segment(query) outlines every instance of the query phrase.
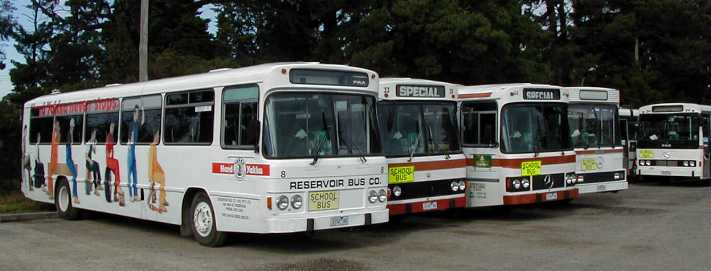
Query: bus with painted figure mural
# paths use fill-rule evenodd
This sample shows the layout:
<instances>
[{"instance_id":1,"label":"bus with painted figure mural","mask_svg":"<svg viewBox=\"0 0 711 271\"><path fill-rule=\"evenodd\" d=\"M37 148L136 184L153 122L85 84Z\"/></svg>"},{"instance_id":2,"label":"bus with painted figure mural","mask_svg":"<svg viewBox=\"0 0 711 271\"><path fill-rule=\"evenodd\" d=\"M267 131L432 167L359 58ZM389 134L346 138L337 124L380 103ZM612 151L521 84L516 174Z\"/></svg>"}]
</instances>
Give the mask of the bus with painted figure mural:
<instances>
[{"instance_id":1,"label":"bus with painted figure mural","mask_svg":"<svg viewBox=\"0 0 711 271\"><path fill-rule=\"evenodd\" d=\"M639 134L637 140L637 172L640 177L651 177L655 176L672 177L683 177L695 179L711 179L711 165L709 159L711 152L709 145L709 138L711 134L711 106L707 105L684 103L665 103L644 106L639 108Z\"/></svg>"},{"instance_id":2,"label":"bus with painted figure mural","mask_svg":"<svg viewBox=\"0 0 711 271\"><path fill-rule=\"evenodd\" d=\"M75 219L84 209L179 225L182 235L192 236L202 245L217 246L223 243L227 232L268 233L306 232L387 222L387 167L375 113L379 78L374 71L341 65L300 62L266 64L236 69L222 69L200 74L42 96L25 103L23 117L23 192L29 199L56 204L60 217Z\"/></svg>"},{"instance_id":3,"label":"bus with painted figure mural","mask_svg":"<svg viewBox=\"0 0 711 271\"><path fill-rule=\"evenodd\" d=\"M624 149L621 141L618 112L620 99L620 92L616 89L593 87L570 87L564 89L569 95L568 119L571 139L576 152L576 168L577 182L576 186L581 194L600 192L620 191L628 188L627 175L624 166Z\"/></svg>"},{"instance_id":4,"label":"bus with painted figure mural","mask_svg":"<svg viewBox=\"0 0 711 271\"><path fill-rule=\"evenodd\" d=\"M566 202L578 197L577 180L575 172L575 154L568 131L568 94L557 86L539 84L517 83L474 86L463 86L458 89L459 113L463 151L468 161L467 172L467 207L529 204L544 202Z\"/></svg>"},{"instance_id":5,"label":"bus with painted figure mural","mask_svg":"<svg viewBox=\"0 0 711 271\"><path fill-rule=\"evenodd\" d=\"M639 110L630 108L621 107L618 111L619 119L619 124L621 136L621 140L624 150L624 166L626 170L628 182L633 180L636 176L637 172L636 168L637 163L636 160L637 137L639 125L638 122Z\"/></svg>"},{"instance_id":6,"label":"bus with painted figure mural","mask_svg":"<svg viewBox=\"0 0 711 271\"><path fill-rule=\"evenodd\" d=\"M455 85L443 82L408 78L381 78L378 106L378 111L383 140L384 150L388 164L388 186L389 196L388 207L391 215L397 215L465 207L465 160L460 146L458 126L456 119L456 92Z\"/></svg>"}]
</instances>

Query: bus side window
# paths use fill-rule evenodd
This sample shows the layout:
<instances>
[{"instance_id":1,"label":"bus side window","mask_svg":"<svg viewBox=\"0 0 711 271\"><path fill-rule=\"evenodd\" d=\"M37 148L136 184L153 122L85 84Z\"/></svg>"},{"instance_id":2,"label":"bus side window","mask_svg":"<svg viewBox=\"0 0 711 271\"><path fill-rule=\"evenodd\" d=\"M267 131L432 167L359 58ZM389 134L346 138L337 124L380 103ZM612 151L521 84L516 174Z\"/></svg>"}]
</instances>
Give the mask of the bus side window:
<instances>
[{"instance_id":1,"label":"bus side window","mask_svg":"<svg viewBox=\"0 0 711 271\"><path fill-rule=\"evenodd\" d=\"M166 144L211 144L213 140L214 112L214 91L211 89L203 89L180 93L166 94L166 101L164 134L163 139Z\"/></svg>"},{"instance_id":2,"label":"bus side window","mask_svg":"<svg viewBox=\"0 0 711 271\"><path fill-rule=\"evenodd\" d=\"M496 103L467 103L462 105L462 125L463 135L462 142L467 145L491 146L496 145L497 141L496 134L497 130L496 126L497 120L497 107Z\"/></svg>"},{"instance_id":3,"label":"bus side window","mask_svg":"<svg viewBox=\"0 0 711 271\"><path fill-rule=\"evenodd\" d=\"M258 86L255 84L235 86L226 87L223 91L223 115L221 124L222 128L221 145L226 148L253 148L257 143L257 139L259 134L258 111Z\"/></svg>"},{"instance_id":4,"label":"bus side window","mask_svg":"<svg viewBox=\"0 0 711 271\"><path fill-rule=\"evenodd\" d=\"M161 123L162 99L161 95L151 95L149 96L135 97L123 99L122 103L121 118L121 144L125 144L129 142L131 133L137 132L137 136L134 143L141 144L147 144L153 142L154 133L160 132Z\"/></svg>"},{"instance_id":5,"label":"bus side window","mask_svg":"<svg viewBox=\"0 0 711 271\"><path fill-rule=\"evenodd\" d=\"M39 142L40 143L45 144L50 143L51 139L52 127L53 117L32 117L30 120L30 126L29 130L30 132L28 136L31 144L35 144Z\"/></svg>"},{"instance_id":6,"label":"bus side window","mask_svg":"<svg viewBox=\"0 0 711 271\"><path fill-rule=\"evenodd\" d=\"M70 142L69 137L71 133L72 137L73 135L72 144L82 144L82 136L84 116L82 115L68 115L64 116L57 116L56 119L60 126L60 135L61 133L60 141L61 145ZM72 130L72 133L69 131Z\"/></svg>"}]
</instances>

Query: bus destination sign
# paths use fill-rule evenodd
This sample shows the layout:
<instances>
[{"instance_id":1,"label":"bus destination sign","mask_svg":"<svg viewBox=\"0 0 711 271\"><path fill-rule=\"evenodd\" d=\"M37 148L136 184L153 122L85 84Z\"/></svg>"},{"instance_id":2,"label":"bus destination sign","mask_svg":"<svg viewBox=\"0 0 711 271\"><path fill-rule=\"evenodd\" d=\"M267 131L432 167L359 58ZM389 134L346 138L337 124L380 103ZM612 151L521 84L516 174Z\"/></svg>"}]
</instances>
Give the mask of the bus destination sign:
<instances>
[{"instance_id":1,"label":"bus destination sign","mask_svg":"<svg viewBox=\"0 0 711 271\"><path fill-rule=\"evenodd\" d=\"M421 85L396 85L396 95L399 97L424 98L445 98L445 86Z\"/></svg>"},{"instance_id":2,"label":"bus destination sign","mask_svg":"<svg viewBox=\"0 0 711 271\"><path fill-rule=\"evenodd\" d=\"M529 100L560 100L560 90L558 89L524 89L523 92L524 99Z\"/></svg>"}]
</instances>

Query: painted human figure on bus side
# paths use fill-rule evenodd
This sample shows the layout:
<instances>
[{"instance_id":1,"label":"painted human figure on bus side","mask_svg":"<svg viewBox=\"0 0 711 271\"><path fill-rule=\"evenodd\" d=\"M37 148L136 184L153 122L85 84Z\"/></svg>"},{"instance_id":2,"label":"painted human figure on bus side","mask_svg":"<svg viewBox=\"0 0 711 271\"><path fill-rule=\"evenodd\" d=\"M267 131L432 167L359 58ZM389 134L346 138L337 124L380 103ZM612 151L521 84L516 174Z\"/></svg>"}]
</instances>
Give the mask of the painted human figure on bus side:
<instances>
[{"instance_id":1,"label":"painted human figure on bus side","mask_svg":"<svg viewBox=\"0 0 711 271\"><path fill-rule=\"evenodd\" d=\"M27 151L28 138L28 130L27 125L24 125L22 136L21 148L22 154L22 167L23 171L27 174L26 178L21 178L22 180L27 182L28 191L33 191L32 179L30 155Z\"/></svg>"},{"instance_id":2,"label":"painted human figure on bus side","mask_svg":"<svg viewBox=\"0 0 711 271\"><path fill-rule=\"evenodd\" d=\"M46 178L47 178L46 187L46 191L51 200L53 197L53 188L54 190L53 176L56 172L58 163L58 148L61 137L60 132L60 126L58 121L54 119L53 124L50 145L50 159L48 171Z\"/></svg>"},{"instance_id":3,"label":"painted human figure on bus side","mask_svg":"<svg viewBox=\"0 0 711 271\"><path fill-rule=\"evenodd\" d=\"M137 177L136 160L135 147L136 143L139 139L139 131L141 127L145 122L145 113L142 107L139 113L139 108L137 104L134 108L132 121L129 125L129 134L127 163L128 167L129 193L131 202L140 201L138 193L137 184ZM140 117L140 123L138 122Z\"/></svg>"},{"instance_id":4,"label":"painted human figure on bus side","mask_svg":"<svg viewBox=\"0 0 711 271\"><path fill-rule=\"evenodd\" d=\"M113 201L118 201L120 207L125 205L124 199L124 195L120 187L121 180L120 175L119 164L118 160L114 156L114 136L115 124L111 123L109 126L109 130L106 137L106 141L105 145L106 149L106 160L105 183L105 196L107 202L112 202L111 195L111 188L110 183L112 174L115 175L114 182L113 197Z\"/></svg>"},{"instance_id":5,"label":"painted human figure on bus side","mask_svg":"<svg viewBox=\"0 0 711 271\"><path fill-rule=\"evenodd\" d=\"M41 136L40 133L37 133L37 140L35 145L36 151L35 163L34 170L33 181L34 179L34 187L36 188L40 188L44 186L45 184L45 169L44 165L40 160L40 155L39 144L41 140Z\"/></svg>"},{"instance_id":6,"label":"painted human figure on bus side","mask_svg":"<svg viewBox=\"0 0 711 271\"><path fill-rule=\"evenodd\" d=\"M96 154L96 146L97 140L96 138L97 130L93 129L89 140L87 140L86 145L85 162L87 171L86 178L86 194L89 195L92 189L92 185L93 183L93 188L95 196L99 196L99 192L102 188L101 183L100 167L97 161L93 160L93 158Z\"/></svg>"},{"instance_id":7,"label":"painted human figure on bus side","mask_svg":"<svg viewBox=\"0 0 711 271\"><path fill-rule=\"evenodd\" d=\"M77 170L75 165L73 161L72 148L74 134L75 122L73 118L70 118L68 136L69 134L67 141L65 145L66 152L65 153L65 161L68 168L72 175L71 184L72 182L72 197L75 204L79 203L78 193L77 176Z\"/></svg>"},{"instance_id":8,"label":"painted human figure on bus side","mask_svg":"<svg viewBox=\"0 0 711 271\"><path fill-rule=\"evenodd\" d=\"M165 182L165 174L157 158L157 145L160 139L160 134L157 130L154 134L153 142L150 144L148 157L149 179L151 183L149 200L148 204L151 210L161 213L166 212L167 210L168 203L166 199ZM156 182L159 187L158 206L156 206L156 197L155 188Z\"/></svg>"}]
</instances>

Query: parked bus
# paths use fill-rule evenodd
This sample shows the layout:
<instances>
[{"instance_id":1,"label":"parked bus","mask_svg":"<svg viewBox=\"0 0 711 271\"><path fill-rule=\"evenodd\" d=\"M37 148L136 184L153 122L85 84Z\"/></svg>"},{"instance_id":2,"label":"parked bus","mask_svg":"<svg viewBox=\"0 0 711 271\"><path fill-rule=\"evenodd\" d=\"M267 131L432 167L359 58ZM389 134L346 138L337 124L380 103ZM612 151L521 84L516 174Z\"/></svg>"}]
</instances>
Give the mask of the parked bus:
<instances>
[{"instance_id":1,"label":"parked bus","mask_svg":"<svg viewBox=\"0 0 711 271\"><path fill-rule=\"evenodd\" d=\"M621 143L618 112L620 97L619 91L614 89L591 87L571 87L564 90L568 92L570 100L568 115L570 134L576 155L576 168L577 182L576 186L581 194L599 192L617 191L627 189L626 172L624 166L624 149Z\"/></svg>"},{"instance_id":2,"label":"parked bus","mask_svg":"<svg viewBox=\"0 0 711 271\"><path fill-rule=\"evenodd\" d=\"M633 180L637 174L636 165L636 155L638 123L639 111L636 109L624 108L620 108L618 112L619 118L619 123L622 140L621 140L624 150L624 158L628 181Z\"/></svg>"},{"instance_id":3,"label":"parked bus","mask_svg":"<svg viewBox=\"0 0 711 271\"><path fill-rule=\"evenodd\" d=\"M202 245L216 246L225 241L225 232L269 233L303 232L388 222L386 161L383 154L375 112L379 78L374 71L346 66L311 63L274 63L236 69L221 69L208 73L43 96L24 104L23 158L31 165L24 177L23 193L30 199L55 204L61 217L75 219L82 209L180 225L182 235L192 235Z\"/></svg>"},{"instance_id":4,"label":"parked bus","mask_svg":"<svg viewBox=\"0 0 711 271\"><path fill-rule=\"evenodd\" d=\"M687 177L702 179L707 179L711 177L709 159L710 152L709 147L709 139L711 123L711 106L685 103L664 103L644 106L640 108L638 145L636 154L638 158L638 176L664 176Z\"/></svg>"},{"instance_id":5,"label":"parked bus","mask_svg":"<svg viewBox=\"0 0 711 271\"><path fill-rule=\"evenodd\" d=\"M578 197L575 170L575 154L568 131L568 96L560 87L548 85L532 84L503 84L462 87L458 89L463 148L465 156L470 159L467 169L468 186L467 191L468 207L526 204L547 201L568 201Z\"/></svg>"},{"instance_id":6,"label":"parked bus","mask_svg":"<svg viewBox=\"0 0 711 271\"><path fill-rule=\"evenodd\" d=\"M466 162L460 146L458 126L456 116L456 90L454 85L447 83L427 80L404 78L381 78L378 107L385 153L389 167L388 184L389 193L388 208L391 215L422 212L434 210L442 210L466 206L465 192Z\"/></svg>"}]
</instances>

